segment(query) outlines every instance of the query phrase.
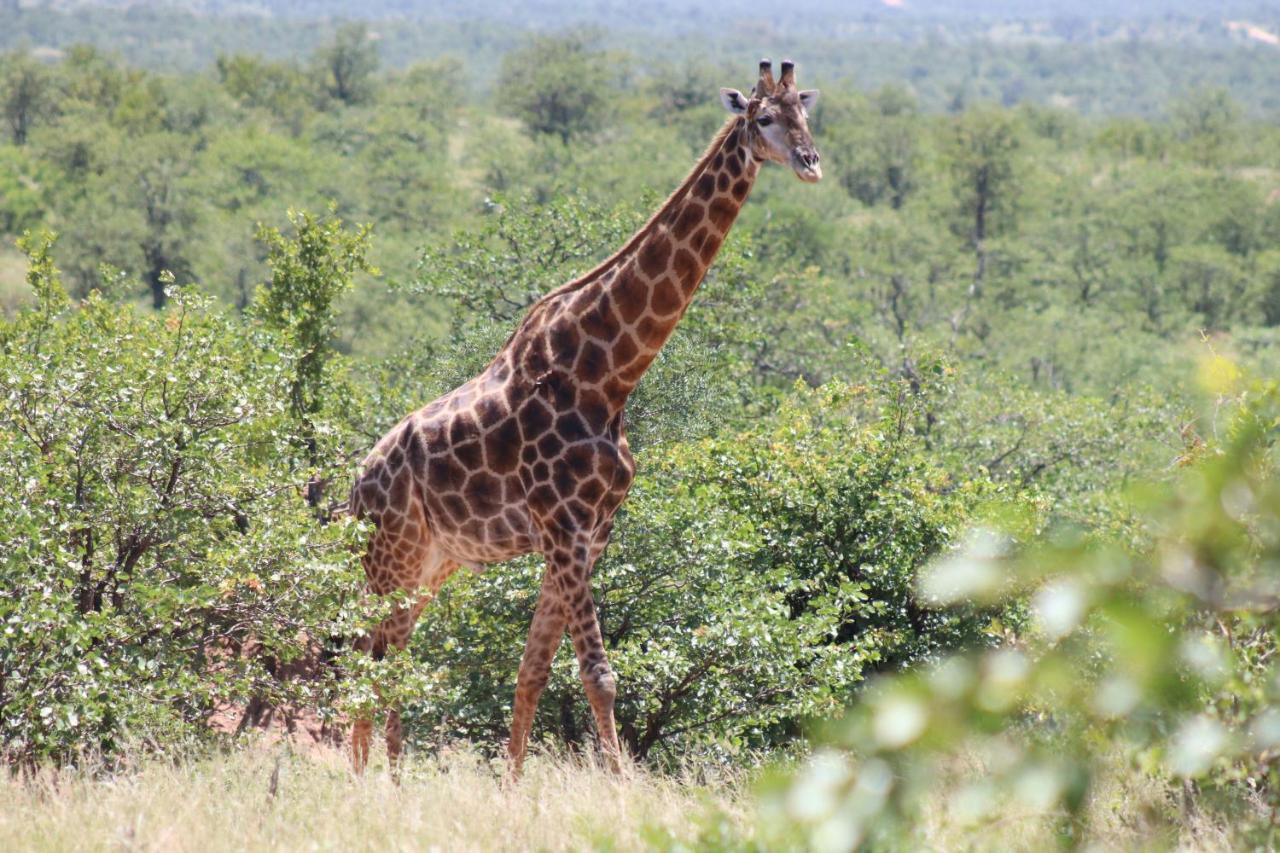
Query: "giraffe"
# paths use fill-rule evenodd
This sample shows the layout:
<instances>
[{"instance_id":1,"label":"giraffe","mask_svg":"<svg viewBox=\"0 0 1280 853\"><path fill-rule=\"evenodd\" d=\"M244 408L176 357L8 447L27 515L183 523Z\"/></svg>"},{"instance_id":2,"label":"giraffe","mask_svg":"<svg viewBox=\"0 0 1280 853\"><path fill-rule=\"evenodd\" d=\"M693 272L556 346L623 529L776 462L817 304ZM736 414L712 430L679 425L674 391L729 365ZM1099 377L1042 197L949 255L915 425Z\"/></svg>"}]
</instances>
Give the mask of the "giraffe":
<instances>
[{"instance_id":1,"label":"giraffe","mask_svg":"<svg viewBox=\"0 0 1280 853\"><path fill-rule=\"evenodd\" d=\"M730 115L679 188L623 247L592 270L537 300L498 354L480 374L403 419L380 440L362 464L351 493L350 512L375 524L363 562L371 594L406 591L412 599L356 644L379 659L390 648L403 649L424 607L459 566L477 568L535 551L544 555L546 565L517 677L508 753L511 776L520 775L537 701L548 680L552 659L568 628L602 752L612 770L620 770L622 757L613 714L616 686L606 655L589 582L593 567L608 543L614 515L629 490L635 469L622 420L626 401L680 320L747 197L763 162L787 164L805 183L821 180L821 168L806 120L819 92L797 90L793 62L783 61L777 81L766 58L750 96L726 87L719 96ZM353 766L361 774L367 763L373 721L356 719L352 734ZM403 746L399 709L387 708L386 742L393 774Z\"/></svg>"}]
</instances>

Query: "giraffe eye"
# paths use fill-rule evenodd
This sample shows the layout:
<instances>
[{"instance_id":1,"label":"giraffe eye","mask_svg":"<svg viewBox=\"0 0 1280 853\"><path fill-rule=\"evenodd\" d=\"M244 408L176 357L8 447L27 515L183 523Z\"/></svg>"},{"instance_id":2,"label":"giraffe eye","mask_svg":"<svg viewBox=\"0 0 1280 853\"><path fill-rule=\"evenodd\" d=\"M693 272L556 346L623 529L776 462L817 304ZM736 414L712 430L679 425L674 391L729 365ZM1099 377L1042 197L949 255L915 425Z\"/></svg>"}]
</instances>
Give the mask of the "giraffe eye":
<instances>
[{"instance_id":1,"label":"giraffe eye","mask_svg":"<svg viewBox=\"0 0 1280 853\"><path fill-rule=\"evenodd\" d=\"M761 116L757 119L757 124L762 127L766 127L772 124L774 120L769 116L765 115Z\"/></svg>"}]
</instances>

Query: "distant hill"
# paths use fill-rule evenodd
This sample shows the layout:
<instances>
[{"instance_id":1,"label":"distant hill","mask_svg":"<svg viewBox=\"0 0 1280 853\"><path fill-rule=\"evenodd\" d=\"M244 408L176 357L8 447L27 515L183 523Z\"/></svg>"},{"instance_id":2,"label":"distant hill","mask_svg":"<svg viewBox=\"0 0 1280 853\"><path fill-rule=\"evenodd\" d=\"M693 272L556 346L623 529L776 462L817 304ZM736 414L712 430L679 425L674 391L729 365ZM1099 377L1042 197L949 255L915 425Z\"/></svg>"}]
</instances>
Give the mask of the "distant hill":
<instances>
[{"instance_id":1,"label":"distant hill","mask_svg":"<svg viewBox=\"0 0 1280 853\"><path fill-rule=\"evenodd\" d=\"M798 0L784 4L723 0L694 4L655 0L642 4L621 0L366 0L358 5L342 0L181 0L142 3L113 0L0 0L0 51L24 47L48 58L76 43L91 43L141 67L178 70L207 69L219 55L241 52L282 59L306 57L356 13L368 22L385 66L402 67L432 56L457 56L472 87L487 91L504 54L532 34L581 27L593 30L600 45L635 56L634 69L643 76L665 63L698 63L740 71L759 55L792 55L804 63L811 80L847 80L867 89L891 83L907 86L927 110L952 109L976 100L1062 104L1084 113L1158 115L1172 95L1199 87L1225 87L1253 116L1280 116L1280 46L1267 37L1280 31L1280 2L1179 0L1081 1L1052 6L1036 0Z\"/></svg>"},{"instance_id":2,"label":"distant hill","mask_svg":"<svg viewBox=\"0 0 1280 853\"><path fill-rule=\"evenodd\" d=\"M340 0L97 0L6 0L11 5L62 10L91 8L184 10L198 15L262 17L266 16L300 20L348 19L461 20L497 20L537 28L587 23L614 28L621 26L669 29L706 25L709 21L765 20L787 30L826 31L831 21L859 21L870 24L911 27L941 22L966 29L995 22L1077 20L1106 24L1139 23L1172 18L1217 21L1233 18L1280 19L1280 3L1255 0L1121 0L1078 0L1050 5L1042 0L796 0L783 4L760 3L755 0L711 0L692 4L681 0L652 0L643 4L619 0L396 0L364 0L358 4Z\"/></svg>"}]
</instances>

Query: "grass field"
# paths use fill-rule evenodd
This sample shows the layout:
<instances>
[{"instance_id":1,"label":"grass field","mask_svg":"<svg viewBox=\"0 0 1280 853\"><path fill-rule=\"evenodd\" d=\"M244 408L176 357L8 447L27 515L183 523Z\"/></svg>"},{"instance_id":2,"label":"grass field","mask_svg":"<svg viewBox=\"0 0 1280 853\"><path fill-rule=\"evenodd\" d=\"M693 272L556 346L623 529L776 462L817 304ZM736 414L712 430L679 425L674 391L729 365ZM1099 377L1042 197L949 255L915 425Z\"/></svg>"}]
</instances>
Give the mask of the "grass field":
<instances>
[{"instance_id":1,"label":"grass field","mask_svg":"<svg viewBox=\"0 0 1280 853\"><path fill-rule=\"evenodd\" d=\"M30 781L10 780L0 786L0 850L349 850L638 849L681 839L692 841L702 815L717 813L720 820L739 820L739 829L749 833L744 786L728 781L711 786L634 771L626 781L615 780L604 770L573 761L533 756L519 785L505 783L500 767L464 751L410 762L398 788L383 769L357 781L348 774L345 756L336 752L304 756L279 750L238 752L174 765L153 761L130 772L96 779L75 771L47 772Z\"/></svg>"},{"instance_id":2,"label":"grass field","mask_svg":"<svg viewBox=\"0 0 1280 853\"><path fill-rule=\"evenodd\" d=\"M278 748L271 750L243 750L185 762L148 761L128 771L112 775L55 770L0 783L0 851L117 850L176 851L267 850L515 850L758 849L804 849L800 839L766 824L747 777L713 779L659 775L635 768L624 781L582 761L534 755L523 780L514 786L504 780L501 766L462 749L410 761L398 787L381 768L358 781L349 775L345 758L340 752L301 754ZM1202 808L1184 812L1180 794L1158 780L1117 768L1095 788L1090 805L1090 848L1113 850L1232 850L1231 821ZM1059 845L1052 831L1053 817L1009 804L998 821L967 825L960 815L962 805L946 791L983 771L971 761L956 761L919 828L922 846L938 850L1045 850Z\"/></svg>"}]
</instances>

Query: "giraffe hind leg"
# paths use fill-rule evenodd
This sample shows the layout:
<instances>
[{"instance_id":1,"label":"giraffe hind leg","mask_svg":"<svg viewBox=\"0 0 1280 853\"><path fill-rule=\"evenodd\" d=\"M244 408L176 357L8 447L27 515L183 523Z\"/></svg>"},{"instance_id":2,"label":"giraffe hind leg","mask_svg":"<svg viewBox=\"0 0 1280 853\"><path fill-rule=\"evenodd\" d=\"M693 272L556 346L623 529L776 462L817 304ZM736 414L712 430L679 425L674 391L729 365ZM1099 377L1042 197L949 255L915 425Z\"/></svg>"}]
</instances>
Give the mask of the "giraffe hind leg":
<instances>
[{"instance_id":1,"label":"giraffe hind leg","mask_svg":"<svg viewBox=\"0 0 1280 853\"><path fill-rule=\"evenodd\" d=\"M522 771L528 740L539 699L549 679L551 664L565 631L567 615L549 582L550 571L544 573L544 578L518 673L510 736L508 743L509 768L512 779L518 779Z\"/></svg>"}]
</instances>

